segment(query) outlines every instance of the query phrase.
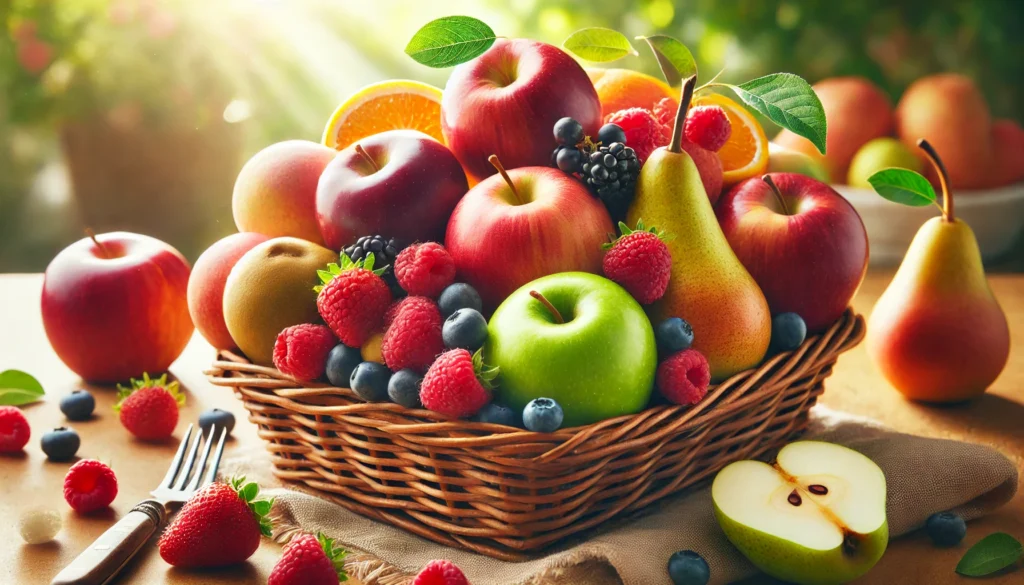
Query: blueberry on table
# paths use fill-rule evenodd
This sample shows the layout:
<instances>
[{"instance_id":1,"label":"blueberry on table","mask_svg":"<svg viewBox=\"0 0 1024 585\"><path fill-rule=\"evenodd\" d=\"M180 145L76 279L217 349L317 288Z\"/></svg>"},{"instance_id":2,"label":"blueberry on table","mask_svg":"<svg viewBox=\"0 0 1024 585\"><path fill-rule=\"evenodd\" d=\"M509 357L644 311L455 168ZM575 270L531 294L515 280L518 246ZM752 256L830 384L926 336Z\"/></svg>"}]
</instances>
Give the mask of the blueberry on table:
<instances>
[{"instance_id":1,"label":"blueberry on table","mask_svg":"<svg viewBox=\"0 0 1024 585\"><path fill-rule=\"evenodd\" d=\"M523 422L526 429L536 432L550 433L560 429L564 416L563 408L554 400L549 398L537 398L528 403L524 409L523 414Z\"/></svg>"},{"instance_id":2,"label":"blueberry on table","mask_svg":"<svg viewBox=\"0 0 1024 585\"><path fill-rule=\"evenodd\" d=\"M941 512L932 515L928 518L925 525L926 531L933 542L937 545L943 547L950 547L956 545L963 539L966 534L967 527L963 518L956 514L951 512Z\"/></svg>"},{"instance_id":3,"label":"blueberry on table","mask_svg":"<svg viewBox=\"0 0 1024 585\"><path fill-rule=\"evenodd\" d=\"M85 390L75 390L61 399L59 405L60 409L69 421L82 421L90 418L95 408L95 399L92 394Z\"/></svg>"},{"instance_id":4,"label":"blueberry on table","mask_svg":"<svg viewBox=\"0 0 1024 585\"><path fill-rule=\"evenodd\" d=\"M402 369L392 375L388 383L387 393L391 401L407 408L415 409L422 408L419 394L422 377L415 371L411 369Z\"/></svg>"},{"instance_id":5,"label":"blueberry on table","mask_svg":"<svg viewBox=\"0 0 1024 585\"><path fill-rule=\"evenodd\" d=\"M386 366L375 362L362 362L353 370L350 380L350 388L363 399L369 402L380 402L389 400L388 387L391 373Z\"/></svg>"},{"instance_id":6,"label":"blueberry on table","mask_svg":"<svg viewBox=\"0 0 1024 585\"><path fill-rule=\"evenodd\" d=\"M706 585L710 579L710 569L704 558L696 552L689 550L684 550L672 554L668 562L668 573L674 585Z\"/></svg>"},{"instance_id":7,"label":"blueberry on table","mask_svg":"<svg viewBox=\"0 0 1024 585\"><path fill-rule=\"evenodd\" d=\"M41 439L41 445L42 451L46 454L48 459L52 461L67 461L73 458L76 454L80 446L80 436L72 429L64 427L58 427L44 434Z\"/></svg>"},{"instance_id":8,"label":"blueberry on table","mask_svg":"<svg viewBox=\"0 0 1024 585\"><path fill-rule=\"evenodd\" d=\"M503 425L513 427L522 427L522 422L516 411L503 405L491 402L484 406L471 420L477 422Z\"/></svg>"},{"instance_id":9,"label":"blueberry on table","mask_svg":"<svg viewBox=\"0 0 1024 585\"><path fill-rule=\"evenodd\" d=\"M219 435L219 429L226 429L228 435L230 435L235 425L235 418L232 413L218 408L215 408L201 413L199 417L199 425L204 434L209 432L212 427L217 426Z\"/></svg>"},{"instance_id":10,"label":"blueberry on table","mask_svg":"<svg viewBox=\"0 0 1024 585\"><path fill-rule=\"evenodd\" d=\"M692 344L694 340L694 333L692 328L689 323L678 317L671 317L659 322L655 329L655 334L658 347L665 354L675 353L689 348Z\"/></svg>"},{"instance_id":11,"label":"blueberry on table","mask_svg":"<svg viewBox=\"0 0 1024 585\"><path fill-rule=\"evenodd\" d=\"M804 342L807 332L806 324L802 318L795 313L789 312L776 315L772 320L772 325L770 346L772 353L795 350Z\"/></svg>"},{"instance_id":12,"label":"blueberry on table","mask_svg":"<svg viewBox=\"0 0 1024 585\"><path fill-rule=\"evenodd\" d=\"M581 124L571 117L563 117L556 122L553 129L554 137L557 143L564 146L574 146L584 140L584 130Z\"/></svg>"},{"instance_id":13,"label":"blueberry on table","mask_svg":"<svg viewBox=\"0 0 1024 585\"><path fill-rule=\"evenodd\" d=\"M464 308L473 309L479 312L483 310L482 300L479 294L471 285L464 283L453 283L443 290L438 299L438 304L442 317L446 318L456 311Z\"/></svg>"},{"instance_id":14,"label":"blueberry on table","mask_svg":"<svg viewBox=\"0 0 1024 585\"><path fill-rule=\"evenodd\" d=\"M339 344L332 349L328 355L326 366L326 373L329 381L333 386L344 388L349 387L351 375L357 366L363 361L360 349L347 346L343 344Z\"/></svg>"},{"instance_id":15,"label":"blueberry on table","mask_svg":"<svg viewBox=\"0 0 1024 585\"><path fill-rule=\"evenodd\" d=\"M445 347L450 349L461 348L473 352L482 347L488 336L487 322L480 312L473 309L459 309L450 315L445 321L442 328L442 336Z\"/></svg>"}]
</instances>

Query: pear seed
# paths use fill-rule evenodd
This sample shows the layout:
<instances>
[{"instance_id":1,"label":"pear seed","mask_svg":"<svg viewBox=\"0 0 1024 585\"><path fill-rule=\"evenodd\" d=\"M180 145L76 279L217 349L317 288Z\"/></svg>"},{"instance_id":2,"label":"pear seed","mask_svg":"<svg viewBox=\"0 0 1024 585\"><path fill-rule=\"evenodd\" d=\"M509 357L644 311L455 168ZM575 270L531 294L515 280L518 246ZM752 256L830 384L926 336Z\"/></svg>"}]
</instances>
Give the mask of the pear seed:
<instances>
[{"instance_id":1,"label":"pear seed","mask_svg":"<svg viewBox=\"0 0 1024 585\"><path fill-rule=\"evenodd\" d=\"M817 495L824 495L828 494L828 488L822 485L818 484L813 484L808 487L808 489L811 493Z\"/></svg>"},{"instance_id":2,"label":"pear seed","mask_svg":"<svg viewBox=\"0 0 1024 585\"><path fill-rule=\"evenodd\" d=\"M788 495L787 500L792 506L800 506L802 503L802 498L796 490L794 490Z\"/></svg>"}]
</instances>

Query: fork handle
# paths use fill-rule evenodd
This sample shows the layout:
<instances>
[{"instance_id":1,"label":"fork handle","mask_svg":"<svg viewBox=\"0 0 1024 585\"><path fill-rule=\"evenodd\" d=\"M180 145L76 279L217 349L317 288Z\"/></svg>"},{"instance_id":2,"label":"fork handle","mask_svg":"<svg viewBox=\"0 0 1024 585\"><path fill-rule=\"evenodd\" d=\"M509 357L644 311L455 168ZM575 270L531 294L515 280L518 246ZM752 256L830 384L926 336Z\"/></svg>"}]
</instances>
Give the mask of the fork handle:
<instances>
[{"instance_id":1,"label":"fork handle","mask_svg":"<svg viewBox=\"0 0 1024 585\"><path fill-rule=\"evenodd\" d=\"M104 585L109 583L154 534L166 517L166 509L162 503L154 500L147 500L138 504L126 515L106 531L91 545L53 579L51 585Z\"/></svg>"}]
</instances>

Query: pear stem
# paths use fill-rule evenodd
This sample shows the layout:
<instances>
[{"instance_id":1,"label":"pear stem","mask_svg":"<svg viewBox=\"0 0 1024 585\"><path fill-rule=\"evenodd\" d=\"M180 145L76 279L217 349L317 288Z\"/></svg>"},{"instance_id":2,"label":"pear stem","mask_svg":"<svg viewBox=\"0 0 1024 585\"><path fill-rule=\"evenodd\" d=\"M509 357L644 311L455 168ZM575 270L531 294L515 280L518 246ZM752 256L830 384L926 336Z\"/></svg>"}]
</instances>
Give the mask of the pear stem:
<instances>
[{"instance_id":1,"label":"pear stem","mask_svg":"<svg viewBox=\"0 0 1024 585\"><path fill-rule=\"evenodd\" d=\"M943 162L934 148L926 139L919 139L917 145L926 153L929 160L936 170L939 178L943 199L942 213L944 221L949 222L954 222L954 210L952 193L949 184L948 174Z\"/></svg>"},{"instance_id":2,"label":"pear stem","mask_svg":"<svg viewBox=\"0 0 1024 585\"><path fill-rule=\"evenodd\" d=\"M363 148L359 143L354 146L356 153L369 163L375 172L379 172L380 168L374 160Z\"/></svg>"},{"instance_id":3,"label":"pear stem","mask_svg":"<svg viewBox=\"0 0 1024 585\"><path fill-rule=\"evenodd\" d=\"M104 244L99 241L94 231L90 228L86 228L84 231L87 236L91 238L94 243L99 249L102 255L105 259L109 259L112 257L109 251Z\"/></svg>"},{"instance_id":4,"label":"pear stem","mask_svg":"<svg viewBox=\"0 0 1024 585\"><path fill-rule=\"evenodd\" d=\"M545 297L540 292L533 290L529 292L530 296L542 303L553 316L558 324L564 324L565 322L563 317L554 305Z\"/></svg>"},{"instance_id":5,"label":"pear stem","mask_svg":"<svg viewBox=\"0 0 1024 585\"><path fill-rule=\"evenodd\" d=\"M516 188L505 169L496 155L493 154L488 157L488 161L492 164L508 185L512 192L514 197L519 204L523 204L524 202L520 196Z\"/></svg>"},{"instance_id":6,"label":"pear stem","mask_svg":"<svg viewBox=\"0 0 1024 585\"><path fill-rule=\"evenodd\" d=\"M770 188L776 199L780 205L785 215L790 215L790 212L782 195L781 192L770 175L766 174L761 178Z\"/></svg>"},{"instance_id":7,"label":"pear stem","mask_svg":"<svg viewBox=\"0 0 1024 585\"><path fill-rule=\"evenodd\" d=\"M691 103L696 83L696 75L692 75L683 82L682 87L682 93L673 128L671 140L667 150L677 154L682 152L682 136L685 123L685 118Z\"/></svg>"}]
</instances>

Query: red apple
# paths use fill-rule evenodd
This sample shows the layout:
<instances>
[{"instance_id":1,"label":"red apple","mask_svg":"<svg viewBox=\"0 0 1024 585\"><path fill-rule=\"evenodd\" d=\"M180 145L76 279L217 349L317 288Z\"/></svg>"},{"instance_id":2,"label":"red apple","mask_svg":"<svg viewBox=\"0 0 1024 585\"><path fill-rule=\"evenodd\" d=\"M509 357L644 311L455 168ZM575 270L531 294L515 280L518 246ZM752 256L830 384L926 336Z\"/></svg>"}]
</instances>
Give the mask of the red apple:
<instances>
[{"instance_id":1,"label":"red apple","mask_svg":"<svg viewBox=\"0 0 1024 585\"><path fill-rule=\"evenodd\" d=\"M595 136L601 124L601 103L587 74L573 58L555 46L527 39L498 39L484 54L455 68L449 78L442 97L442 129L446 142L468 173L478 181L495 173L487 158L495 153L507 168L531 166L548 166L554 146L553 125L561 117L572 117L581 123L587 135Z\"/></svg>"},{"instance_id":2,"label":"red apple","mask_svg":"<svg viewBox=\"0 0 1024 585\"><path fill-rule=\"evenodd\" d=\"M722 197L716 208L716 214L723 231L735 253L763 291L773 315L793 311L803 318L809 331L817 332L825 329L837 320L849 304L865 276L868 260L868 240L862 220L849 202L828 185L804 175L793 173L772 173L768 175L778 191L762 177L754 177L738 184Z\"/></svg>"},{"instance_id":3,"label":"red apple","mask_svg":"<svg viewBox=\"0 0 1024 585\"><path fill-rule=\"evenodd\" d=\"M470 190L455 209L448 224L445 245L455 261L460 279L472 285L480 294L486 308L492 309L523 284L549 274L574 271L600 273L603 255L602 244L614 230L610 216L599 200L592 196L582 183L557 169L546 167L525 167L487 178Z\"/></svg>"},{"instance_id":4,"label":"red apple","mask_svg":"<svg viewBox=\"0 0 1024 585\"><path fill-rule=\"evenodd\" d=\"M370 136L343 150L328 164L320 178L317 190L316 207L321 232L328 248L339 250L365 235L381 235L408 243L420 241L438 240L443 237L450 214L468 188L466 176L458 161L447 147L423 133L407 130L393 130Z\"/></svg>"},{"instance_id":5,"label":"red apple","mask_svg":"<svg viewBox=\"0 0 1024 585\"><path fill-rule=\"evenodd\" d=\"M165 372L183 350L194 332L186 298L190 270L188 262L175 248L155 238L126 232L114 232L80 240L67 247L52 260L45 273L41 302L42 316L46 333L55 352L70 369L87 381L103 383L124 381L142 374Z\"/></svg>"}]
</instances>

